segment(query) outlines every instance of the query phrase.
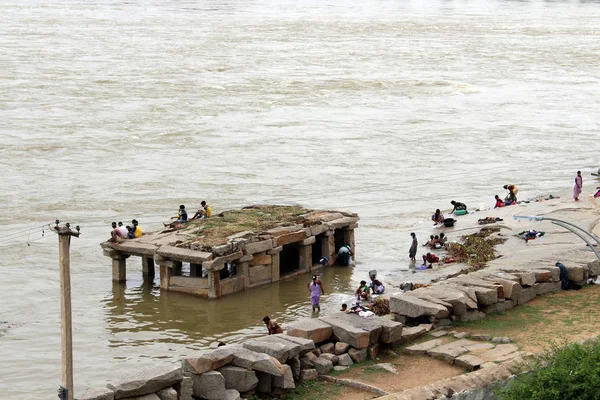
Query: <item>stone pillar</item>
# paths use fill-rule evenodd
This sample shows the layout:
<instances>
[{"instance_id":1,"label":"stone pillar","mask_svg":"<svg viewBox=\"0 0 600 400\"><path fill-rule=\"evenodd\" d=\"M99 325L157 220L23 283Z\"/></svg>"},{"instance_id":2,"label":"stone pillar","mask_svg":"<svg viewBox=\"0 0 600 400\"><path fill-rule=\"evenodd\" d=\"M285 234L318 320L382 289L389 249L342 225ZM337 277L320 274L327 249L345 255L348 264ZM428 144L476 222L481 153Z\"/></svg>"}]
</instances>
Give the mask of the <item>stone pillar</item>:
<instances>
[{"instance_id":1,"label":"stone pillar","mask_svg":"<svg viewBox=\"0 0 600 400\"><path fill-rule=\"evenodd\" d=\"M112 274L113 282L126 282L126 258L122 256L116 256L112 258Z\"/></svg>"},{"instance_id":2,"label":"stone pillar","mask_svg":"<svg viewBox=\"0 0 600 400\"><path fill-rule=\"evenodd\" d=\"M170 277L172 273L172 269L165 265L161 265L159 266L160 270L160 284L161 290L167 290L168 292L170 281Z\"/></svg>"},{"instance_id":3,"label":"stone pillar","mask_svg":"<svg viewBox=\"0 0 600 400\"><path fill-rule=\"evenodd\" d=\"M275 254L272 254L272 265L271 263L272 269L272 282L275 282L280 280L280 252L276 252Z\"/></svg>"},{"instance_id":4,"label":"stone pillar","mask_svg":"<svg viewBox=\"0 0 600 400\"><path fill-rule=\"evenodd\" d=\"M328 257L330 261L330 265L335 265L335 239L333 230L328 230L323 233L322 248L322 254Z\"/></svg>"},{"instance_id":5,"label":"stone pillar","mask_svg":"<svg viewBox=\"0 0 600 400\"><path fill-rule=\"evenodd\" d=\"M150 257L142 257L142 264L143 276L149 276L154 277L155 273L155 270L154 259Z\"/></svg>"},{"instance_id":6,"label":"stone pillar","mask_svg":"<svg viewBox=\"0 0 600 400\"><path fill-rule=\"evenodd\" d=\"M220 271L208 270L208 298L212 300L216 299L221 296L220 277Z\"/></svg>"}]
</instances>

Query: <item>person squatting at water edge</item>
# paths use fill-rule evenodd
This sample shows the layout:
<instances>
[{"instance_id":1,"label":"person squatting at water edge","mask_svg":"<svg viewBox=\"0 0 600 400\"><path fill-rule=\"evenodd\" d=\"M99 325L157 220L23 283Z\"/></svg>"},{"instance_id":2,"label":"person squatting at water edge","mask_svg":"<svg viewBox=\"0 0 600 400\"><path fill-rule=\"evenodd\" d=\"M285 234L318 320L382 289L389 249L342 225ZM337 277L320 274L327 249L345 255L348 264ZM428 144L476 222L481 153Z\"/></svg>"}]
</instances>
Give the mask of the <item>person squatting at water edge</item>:
<instances>
[{"instance_id":1,"label":"person squatting at water edge","mask_svg":"<svg viewBox=\"0 0 600 400\"><path fill-rule=\"evenodd\" d=\"M350 245L345 245L339 248L336 258L336 264L340 266L347 266L354 263L352 259L352 251Z\"/></svg>"},{"instance_id":2,"label":"person squatting at water edge","mask_svg":"<svg viewBox=\"0 0 600 400\"><path fill-rule=\"evenodd\" d=\"M357 304L362 300L369 300L370 298L370 291L368 286L367 285L366 281L362 280L360 283L359 287L356 289L355 293L357 300L356 299Z\"/></svg>"},{"instance_id":3,"label":"person squatting at water edge","mask_svg":"<svg viewBox=\"0 0 600 400\"><path fill-rule=\"evenodd\" d=\"M445 218L443 214L441 213L440 209L436 209L435 213L431 216L433 217L431 218L434 223L434 225L436 225L440 223L443 223Z\"/></svg>"},{"instance_id":4,"label":"person squatting at water edge","mask_svg":"<svg viewBox=\"0 0 600 400\"><path fill-rule=\"evenodd\" d=\"M432 268L432 263L436 263L439 262L439 258L436 255L429 252L427 254L422 256L423 258L423 266L427 266L427 268ZM429 263L429 265L426 264Z\"/></svg>"},{"instance_id":5,"label":"person squatting at water edge","mask_svg":"<svg viewBox=\"0 0 600 400\"><path fill-rule=\"evenodd\" d=\"M271 320L269 316L264 316L263 321L267 327L269 335L278 334L279 334L283 333L283 329L274 321Z\"/></svg>"},{"instance_id":6,"label":"person squatting at water edge","mask_svg":"<svg viewBox=\"0 0 600 400\"><path fill-rule=\"evenodd\" d=\"M370 274L370 281L371 279L370 287L374 295L377 294L383 294L385 290L385 287L382 282L376 279L376 271L370 271L369 276Z\"/></svg>"},{"instance_id":7,"label":"person squatting at water edge","mask_svg":"<svg viewBox=\"0 0 600 400\"><path fill-rule=\"evenodd\" d=\"M450 214L460 214L455 212L457 211L466 212L467 210L467 206L463 203L452 200L451 203L453 206L453 208Z\"/></svg>"},{"instance_id":8,"label":"person squatting at water edge","mask_svg":"<svg viewBox=\"0 0 600 400\"><path fill-rule=\"evenodd\" d=\"M508 190L509 192L505 198L505 205L507 206L516 204L518 200L517 199L518 188L517 185L512 184L510 185L504 185L504 187L503 188Z\"/></svg>"},{"instance_id":9,"label":"person squatting at water edge","mask_svg":"<svg viewBox=\"0 0 600 400\"><path fill-rule=\"evenodd\" d=\"M317 309L320 313L320 298L321 294L325 294L322 286L322 282L318 279L317 275L312 275L312 282L308 283L307 286L311 294L310 298L312 306L312 310L314 313Z\"/></svg>"}]
</instances>

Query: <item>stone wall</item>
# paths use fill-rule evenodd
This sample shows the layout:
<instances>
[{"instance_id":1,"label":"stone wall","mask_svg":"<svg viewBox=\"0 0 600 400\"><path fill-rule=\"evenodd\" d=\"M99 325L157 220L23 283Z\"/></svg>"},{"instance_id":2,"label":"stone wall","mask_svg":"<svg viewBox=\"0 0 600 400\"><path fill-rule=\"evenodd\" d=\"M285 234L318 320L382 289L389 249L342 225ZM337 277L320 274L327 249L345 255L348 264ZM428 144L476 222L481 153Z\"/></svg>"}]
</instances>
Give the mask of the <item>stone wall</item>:
<instances>
[{"instance_id":1,"label":"stone wall","mask_svg":"<svg viewBox=\"0 0 600 400\"><path fill-rule=\"evenodd\" d=\"M484 318L487 314L506 311L528 302L537 296L561 290L560 271L558 267L550 266L531 269L519 269L509 268L478 271L442 281L427 287L419 288L413 291L393 295L390 299L390 310L395 320L403 323L430 322L435 327L450 325L453 321L470 321ZM598 277L600 268L597 260L582 266L567 266L569 280L579 284L586 284L588 279Z\"/></svg>"},{"instance_id":2,"label":"stone wall","mask_svg":"<svg viewBox=\"0 0 600 400\"><path fill-rule=\"evenodd\" d=\"M183 360L180 365L165 366L141 370L108 384L105 389L87 391L77 396L77 400L190 400L195 399L218 400L233 400L255 394L263 396L270 395L279 396L304 381L313 380L335 368L342 369L368 358L376 358L381 348L398 342L402 336L403 325L386 318L374 316L365 318L352 314L339 313L333 316L298 321L289 325L286 334L274 335L248 340L240 344L226 345L213 350L205 351Z\"/></svg>"}]
</instances>

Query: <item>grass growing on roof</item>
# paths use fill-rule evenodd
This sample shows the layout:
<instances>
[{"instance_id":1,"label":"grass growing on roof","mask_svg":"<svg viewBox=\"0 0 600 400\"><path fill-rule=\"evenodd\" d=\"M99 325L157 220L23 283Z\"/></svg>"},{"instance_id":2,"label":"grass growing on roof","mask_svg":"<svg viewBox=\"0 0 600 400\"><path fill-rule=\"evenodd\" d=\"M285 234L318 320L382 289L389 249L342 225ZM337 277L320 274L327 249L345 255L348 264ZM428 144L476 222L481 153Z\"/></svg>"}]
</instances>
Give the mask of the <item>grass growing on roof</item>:
<instances>
[{"instance_id":1,"label":"grass growing on roof","mask_svg":"<svg viewBox=\"0 0 600 400\"><path fill-rule=\"evenodd\" d=\"M286 226L304 222L299 216L310 211L302 207L294 206L282 206L266 205L264 206L254 206L241 209L226 211L210 218L197 221L191 221L189 230L199 236L191 242L211 246L227 243L227 237L245 231L251 231L257 234L264 231L280 226Z\"/></svg>"}]
</instances>

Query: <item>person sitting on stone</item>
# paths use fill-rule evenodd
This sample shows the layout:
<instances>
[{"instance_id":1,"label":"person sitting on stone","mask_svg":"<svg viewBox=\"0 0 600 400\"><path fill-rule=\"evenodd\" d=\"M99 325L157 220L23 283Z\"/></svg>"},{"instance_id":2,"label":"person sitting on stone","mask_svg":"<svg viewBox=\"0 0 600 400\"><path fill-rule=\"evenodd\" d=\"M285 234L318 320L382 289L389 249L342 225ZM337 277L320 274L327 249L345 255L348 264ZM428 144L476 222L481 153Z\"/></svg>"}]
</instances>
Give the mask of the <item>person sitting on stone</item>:
<instances>
[{"instance_id":1,"label":"person sitting on stone","mask_svg":"<svg viewBox=\"0 0 600 400\"><path fill-rule=\"evenodd\" d=\"M454 211L463 210L467 211L467 206L463 203L452 200L451 203L452 204L454 208L452 209L451 214L453 214L456 212Z\"/></svg>"},{"instance_id":2,"label":"person sitting on stone","mask_svg":"<svg viewBox=\"0 0 600 400\"><path fill-rule=\"evenodd\" d=\"M181 205L179 206L178 215L170 218L177 220L168 224L164 223L163 224L166 228L167 226L171 227L175 226L177 224L187 223L188 221L188 215L186 210L185 209L185 205Z\"/></svg>"},{"instance_id":3,"label":"person sitting on stone","mask_svg":"<svg viewBox=\"0 0 600 400\"><path fill-rule=\"evenodd\" d=\"M142 236L143 234L142 229L139 227L138 222L136 219L133 219L132 222L132 227L133 233L135 238L138 238Z\"/></svg>"},{"instance_id":4,"label":"person sitting on stone","mask_svg":"<svg viewBox=\"0 0 600 400\"><path fill-rule=\"evenodd\" d=\"M202 209L199 209L190 220L203 219L211 217L212 213L212 208L208 205L207 205L206 201L202 201L201 203Z\"/></svg>"},{"instance_id":5,"label":"person sitting on stone","mask_svg":"<svg viewBox=\"0 0 600 400\"><path fill-rule=\"evenodd\" d=\"M373 294L383 294L385 290L385 287L382 282L378 280L375 276L371 276L371 283L370 287L372 291Z\"/></svg>"},{"instance_id":6,"label":"person sitting on stone","mask_svg":"<svg viewBox=\"0 0 600 400\"><path fill-rule=\"evenodd\" d=\"M128 239L128 236L118 227L116 222L112 222L111 227L112 225L111 238L108 240L111 242L118 242L125 239Z\"/></svg>"},{"instance_id":7,"label":"person sitting on stone","mask_svg":"<svg viewBox=\"0 0 600 400\"><path fill-rule=\"evenodd\" d=\"M279 334L283 333L283 329L274 321L271 320L269 316L265 316L262 321L266 324L268 331L269 335L278 334Z\"/></svg>"},{"instance_id":8,"label":"person sitting on stone","mask_svg":"<svg viewBox=\"0 0 600 400\"><path fill-rule=\"evenodd\" d=\"M347 304L345 303L343 304L342 305L340 311L341 312L348 312L347 308Z\"/></svg>"},{"instance_id":9,"label":"person sitting on stone","mask_svg":"<svg viewBox=\"0 0 600 400\"><path fill-rule=\"evenodd\" d=\"M355 293L357 300L357 304L361 299L364 300L369 300L370 298L370 293L369 288L367 285L366 280L365 282L364 280L360 282L360 285L355 292Z\"/></svg>"},{"instance_id":10,"label":"person sitting on stone","mask_svg":"<svg viewBox=\"0 0 600 400\"><path fill-rule=\"evenodd\" d=\"M495 195L495 199L496 203L494 207L494 208L498 208L505 207L506 205L506 203L497 195Z\"/></svg>"}]
</instances>

